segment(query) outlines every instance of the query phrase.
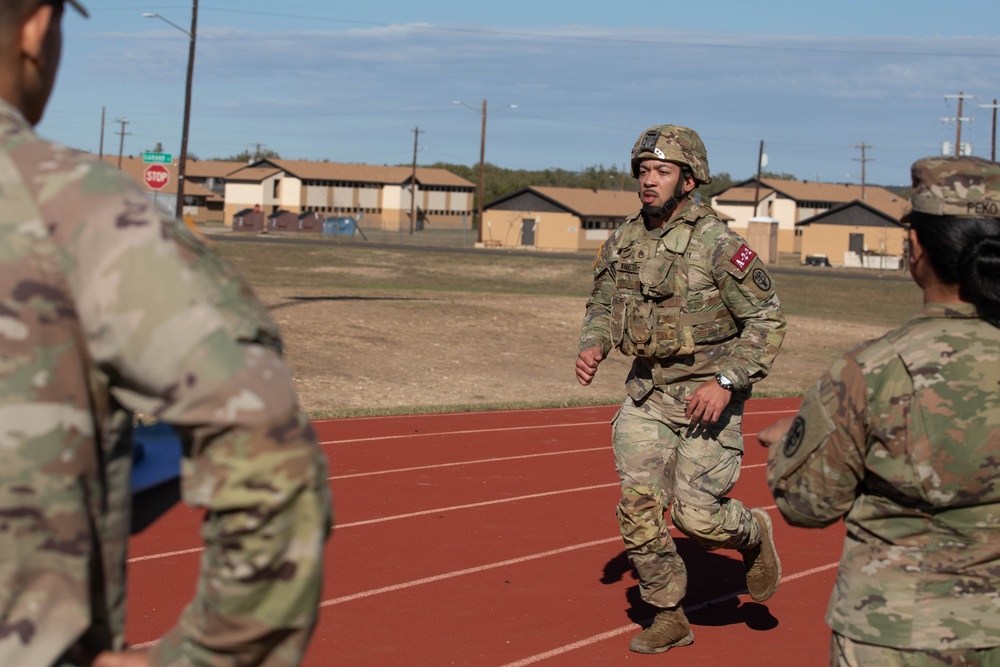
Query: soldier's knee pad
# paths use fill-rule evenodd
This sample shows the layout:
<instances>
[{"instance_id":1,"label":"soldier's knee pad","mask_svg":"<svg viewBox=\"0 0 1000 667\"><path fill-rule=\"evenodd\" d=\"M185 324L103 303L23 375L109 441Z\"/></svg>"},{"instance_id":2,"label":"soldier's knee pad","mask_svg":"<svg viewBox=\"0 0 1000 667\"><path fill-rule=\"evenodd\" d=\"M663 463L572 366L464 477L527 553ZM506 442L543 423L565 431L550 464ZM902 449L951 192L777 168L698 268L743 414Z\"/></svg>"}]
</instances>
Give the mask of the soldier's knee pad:
<instances>
[{"instance_id":1,"label":"soldier's knee pad","mask_svg":"<svg viewBox=\"0 0 1000 667\"><path fill-rule=\"evenodd\" d=\"M729 540L729 535L717 518L717 507L707 508L684 503L675 499L671 508L671 518L676 528L685 535L706 548L717 548Z\"/></svg>"},{"instance_id":2,"label":"soldier's knee pad","mask_svg":"<svg viewBox=\"0 0 1000 667\"><path fill-rule=\"evenodd\" d=\"M635 486L624 488L616 512L621 532L627 549L634 550L656 540L661 532L664 510L660 497L659 489L652 486Z\"/></svg>"}]
</instances>

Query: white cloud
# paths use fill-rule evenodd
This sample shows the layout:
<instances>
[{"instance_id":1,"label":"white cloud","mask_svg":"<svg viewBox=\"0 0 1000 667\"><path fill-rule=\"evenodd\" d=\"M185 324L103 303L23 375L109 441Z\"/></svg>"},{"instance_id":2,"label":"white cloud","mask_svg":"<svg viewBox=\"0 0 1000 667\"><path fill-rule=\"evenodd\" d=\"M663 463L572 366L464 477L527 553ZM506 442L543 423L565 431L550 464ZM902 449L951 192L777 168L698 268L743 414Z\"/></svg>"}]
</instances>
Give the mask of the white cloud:
<instances>
[{"instance_id":1,"label":"white cloud","mask_svg":"<svg viewBox=\"0 0 1000 667\"><path fill-rule=\"evenodd\" d=\"M490 102L487 160L512 168L581 167L593 164L622 164L634 138L646 126L663 121L690 124L706 138L714 168L742 177L752 172L760 139L773 143L773 169L842 180L852 167L853 146L863 140L874 145L872 171L893 182L905 182L907 162L932 149L951 133L938 126L949 110L942 96L962 90L991 98L1000 91L1000 38L819 37L804 35L745 35L703 31L572 26L509 30L437 26L417 23L334 30L258 31L207 26L198 35L191 149L202 157L221 156L258 141L286 156L381 164L408 162L415 126L429 149L420 160L474 163L478 158L479 124L475 114L450 104L456 98L476 107L484 97ZM47 122L66 134L59 139L89 148L83 137L93 137L93 127L73 127L74 114L106 105L115 114L127 115L139 136L159 136L166 145L177 135L187 41L168 29L136 34L103 34L66 47L74 59L66 63ZM507 102L517 103L518 110L498 111Z\"/></svg>"}]
</instances>

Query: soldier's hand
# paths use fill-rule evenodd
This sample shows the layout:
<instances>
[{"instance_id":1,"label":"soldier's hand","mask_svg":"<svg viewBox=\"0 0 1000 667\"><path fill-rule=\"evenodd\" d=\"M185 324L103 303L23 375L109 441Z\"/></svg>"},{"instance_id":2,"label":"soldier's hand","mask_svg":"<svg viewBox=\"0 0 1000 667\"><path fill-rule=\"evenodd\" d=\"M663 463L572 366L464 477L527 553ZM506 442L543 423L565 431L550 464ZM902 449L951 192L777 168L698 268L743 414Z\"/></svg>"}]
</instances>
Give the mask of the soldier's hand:
<instances>
[{"instance_id":1,"label":"soldier's hand","mask_svg":"<svg viewBox=\"0 0 1000 667\"><path fill-rule=\"evenodd\" d=\"M768 447L772 445L783 441L793 421L793 417L786 417L766 427L757 433L757 438L761 445Z\"/></svg>"},{"instance_id":2,"label":"soldier's hand","mask_svg":"<svg viewBox=\"0 0 1000 667\"><path fill-rule=\"evenodd\" d=\"M732 396L731 392L723 388L714 380L704 382L692 395L685 411L685 415L692 425L705 424L712 424L718 421L730 401Z\"/></svg>"},{"instance_id":3,"label":"soldier's hand","mask_svg":"<svg viewBox=\"0 0 1000 667\"><path fill-rule=\"evenodd\" d=\"M150 667L149 658L149 649L137 649L118 652L114 652L106 651L99 654L96 659L92 662L90 667Z\"/></svg>"},{"instance_id":4,"label":"soldier's hand","mask_svg":"<svg viewBox=\"0 0 1000 667\"><path fill-rule=\"evenodd\" d=\"M577 379L581 385L586 386L590 384L596 373L599 365L604 357L601 349L598 345L586 349L580 352L576 361L575 367Z\"/></svg>"}]
</instances>

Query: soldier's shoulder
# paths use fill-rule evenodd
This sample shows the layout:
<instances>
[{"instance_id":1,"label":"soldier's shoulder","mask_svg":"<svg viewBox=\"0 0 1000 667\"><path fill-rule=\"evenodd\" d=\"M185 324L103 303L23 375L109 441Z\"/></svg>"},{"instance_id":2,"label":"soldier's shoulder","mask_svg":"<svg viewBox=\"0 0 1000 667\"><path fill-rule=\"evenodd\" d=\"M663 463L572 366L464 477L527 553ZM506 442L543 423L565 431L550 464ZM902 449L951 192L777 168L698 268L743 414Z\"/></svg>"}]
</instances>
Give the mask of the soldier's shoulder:
<instances>
[{"instance_id":1,"label":"soldier's shoulder","mask_svg":"<svg viewBox=\"0 0 1000 667\"><path fill-rule=\"evenodd\" d=\"M626 218L622 225L613 231L609 237L607 245L614 247L625 241L631 240L636 237L645 235L645 226L642 220L641 212L637 211Z\"/></svg>"},{"instance_id":2,"label":"soldier's shoulder","mask_svg":"<svg viewBox=\"0 0 1000 667\"><path fill-rule=\"evenodd\" d=\"M740 235L726 224L711 207L702 205L694 210L696 229L708 245L720 245L726 247L726 252L731 256L746 242Z\"/></svg>"},{"instance_id":3,"label":"soldier's shoulder","mask_svg":"<svg viewBox=\"0 0 1000 667\"><path fill-rule=\"evenodd\" d=\"M897 362L899 358L895 344L899 340L905 336L906 327L901 327L886 333L879 337L866 340L856 344L844 353L842 359L854 364L861 369L862 374L868 377L881 374L886 367Z\"/></svg>"},{"instance_id":4,"label":"soldier's shoulder","mask_svg":"<svg viewBox=\"0 0 1000 667\"><path fill-rule=\"evenodd\" d=\"M45 202L72 192L82 197L117 195L139 191L139 186L133 179L113 165L91 154L40 138L19 143L9 154L24 184L38 195Z\"/></svg>"}]
</instances>

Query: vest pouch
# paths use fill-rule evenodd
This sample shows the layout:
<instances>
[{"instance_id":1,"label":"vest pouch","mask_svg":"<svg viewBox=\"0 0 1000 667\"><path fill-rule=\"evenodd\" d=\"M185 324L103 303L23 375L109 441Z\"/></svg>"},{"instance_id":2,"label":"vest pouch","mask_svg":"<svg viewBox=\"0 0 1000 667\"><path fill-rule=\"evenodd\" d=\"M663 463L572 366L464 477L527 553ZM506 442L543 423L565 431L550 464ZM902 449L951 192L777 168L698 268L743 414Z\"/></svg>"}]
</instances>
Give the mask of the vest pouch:
<instances>
[{"instance_id":1,"label":"vest pouch","mask_svg":"<svg viewBox=\"0 0 1000 667\"><path fill-rule=\"evenodd\" d=\"M674 292L673 278L674 258L662 255L651 258L640 267L639 278L643 294L659 299L672 296Z\"/></svg>"},{"instance_id":2,"label":"vest pouch","mask_svg":"<svg viewBox=\"0 0 1000 667\"><path fill-rule=\"evenodd\" d=\"M625 336L626 303L630 296L623 294L615 294L612 299L611 306L610 331L612 346L620 350L625 354L630 354L623 347Z\"/></svg>"},{"instance_id":3,"label":"vest pouch","mask_svg":"<svg viewBox=\"0 0 1000 667\"><path fill-rule=\"evenodd\" d=\"M654 327L655 323L655 304L645 301L633 300L630 304L626 315L627 338L634 346L634 355L640 357L651 357L655 355Z\"/></svg>"},{"instance_id":4,"label":"vest pouch","mask_svg":"<svg viewBox=\"0 0 1000 667\"><path fill-rule=\"evenodd\" d=\"M654 352L653 356L659 359L666 359L675 355L682 347L682 335L679 308L675 305L671 307L665 307L661 304L655 311ZM686 353L693 351L693 346Z\"/></svg>"}]
</instances>

